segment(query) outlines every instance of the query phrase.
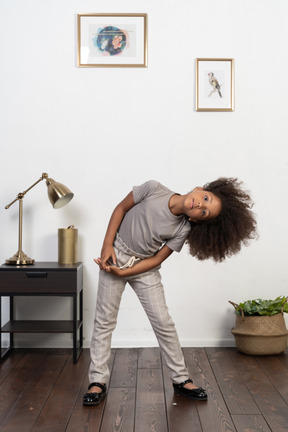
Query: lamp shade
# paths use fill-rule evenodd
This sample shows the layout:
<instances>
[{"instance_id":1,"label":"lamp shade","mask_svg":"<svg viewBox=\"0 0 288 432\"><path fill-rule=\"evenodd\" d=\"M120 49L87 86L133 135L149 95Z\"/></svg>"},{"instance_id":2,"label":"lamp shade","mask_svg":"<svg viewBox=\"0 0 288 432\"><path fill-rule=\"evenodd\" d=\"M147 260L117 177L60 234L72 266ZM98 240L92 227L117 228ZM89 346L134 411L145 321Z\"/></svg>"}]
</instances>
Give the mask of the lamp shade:
<instances>
[{"instance_id":1,"label":"lamp shade","mask_svg":"<svg viewBox=\"0 0 288 432\"><path fill-rule=\"evenodd\" d=\"M48 196L51 203L54 209L57 209L62 207L69 203L71 199L72 199L74 195L67 187L51 178L47 178L46 180L46 184L48 188Z\"/></svg>"}]
</instances>

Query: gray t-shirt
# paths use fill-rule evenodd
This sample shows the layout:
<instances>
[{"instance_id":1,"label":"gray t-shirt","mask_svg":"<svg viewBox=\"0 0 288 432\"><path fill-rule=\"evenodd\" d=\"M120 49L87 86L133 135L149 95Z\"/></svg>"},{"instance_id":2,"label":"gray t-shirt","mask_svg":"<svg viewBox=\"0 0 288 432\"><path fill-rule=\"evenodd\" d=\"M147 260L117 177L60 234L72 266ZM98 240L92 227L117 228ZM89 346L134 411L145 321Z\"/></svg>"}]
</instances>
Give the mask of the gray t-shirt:
<instances>
[{"instance_id":1,"label":"gray t-shirt","mask_svg":"<svg viewBox=\"0 0 288 432\"><path fill-rule=\"evenodd\" d=\"M190 230L190 224L184 215L176 216L172 214L169 208L169 199L176 193L154 180L150 180L139 186L133 186L133 194L135 205L125 215L119 229L119 235L126 245L135 252L149 256L154 255L165 243L171 250L180 252Z\"/></svg>"}]
</instances>

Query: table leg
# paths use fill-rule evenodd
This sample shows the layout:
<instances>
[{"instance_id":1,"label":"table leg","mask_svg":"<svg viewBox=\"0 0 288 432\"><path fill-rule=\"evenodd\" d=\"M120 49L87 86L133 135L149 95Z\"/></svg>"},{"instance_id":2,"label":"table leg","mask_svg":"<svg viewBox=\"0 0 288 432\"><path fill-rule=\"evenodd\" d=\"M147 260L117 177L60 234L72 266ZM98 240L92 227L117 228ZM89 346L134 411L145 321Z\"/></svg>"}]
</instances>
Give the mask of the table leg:
<instances>
[{"instance_id":1,"label":"table leg","mask_svg":"<svg viewBox=\"0 0 288 432\"><path fill-rule=\"evenodd\" d=\"M0 350L1 348L0 355L0 360L1 360L10 352L13 347L14 339L12 331L9 335L9 346L6 348L2 347L2 340L3 336L2 327L2 296L0 296ZM14 307L13 306L14 300L13 296L10 296L9 302L10 300L9 313L9 319L13 321L13 311Z\"/></svg>"}]
</instances>

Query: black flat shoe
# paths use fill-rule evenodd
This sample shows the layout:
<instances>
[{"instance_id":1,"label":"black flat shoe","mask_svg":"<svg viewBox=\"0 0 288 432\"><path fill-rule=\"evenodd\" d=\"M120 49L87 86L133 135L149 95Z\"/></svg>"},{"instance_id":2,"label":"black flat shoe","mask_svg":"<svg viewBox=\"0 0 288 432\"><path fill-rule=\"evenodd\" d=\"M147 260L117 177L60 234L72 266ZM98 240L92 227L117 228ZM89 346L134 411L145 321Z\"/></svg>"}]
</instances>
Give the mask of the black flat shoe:
<instances>
[{"instance_id":1,"label":"black flat shoe","mask_svg":"<svg viewBox=\"0 0 288 432\"><path fill-rule=\"evenodd\" d=\"M83 398L83 405L86 406L95 406L99 404L105 397L107 393L107 391L106 384L96 383L92 383L88 386L88 390L90 390L91 387L96 386L102 389L103 390L99 393L85 393L84 397Z\"/></svg>"},{"instance_id":2,"label":"black flat shoe","mask_svg":"<svg viewBox=\"0 0 288 432\"><path fill-rule=\"evenodd\" d=\"M188 389L184 387L184 385L190 382L190 383L194 382L190 379L187 380L179 384L177 384L173 383L174 391L174 393L185 397L191 399L199 401L206 401L207 399L207 394L205 390L200 387L193 389Z\"/></svg>"}]
</instances>

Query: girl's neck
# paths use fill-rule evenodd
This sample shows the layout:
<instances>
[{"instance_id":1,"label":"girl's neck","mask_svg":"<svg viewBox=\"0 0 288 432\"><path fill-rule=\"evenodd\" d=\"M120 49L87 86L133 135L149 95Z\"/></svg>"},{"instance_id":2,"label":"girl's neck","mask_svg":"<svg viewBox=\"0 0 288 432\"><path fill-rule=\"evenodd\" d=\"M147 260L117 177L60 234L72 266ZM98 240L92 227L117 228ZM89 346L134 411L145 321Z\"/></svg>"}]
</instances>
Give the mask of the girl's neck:
<instances>
[{"instance_id":1,"label":"girl's neck","mask_svg":"<svg viewBox=\"0 0 288 432\"><path fill-rule=\"evenodd\" d=\"M186 195L173 194L169 201L169 209L173 215L178 216L182 215L183 213L183 203Z\"/></svg>"}]
</instances>

